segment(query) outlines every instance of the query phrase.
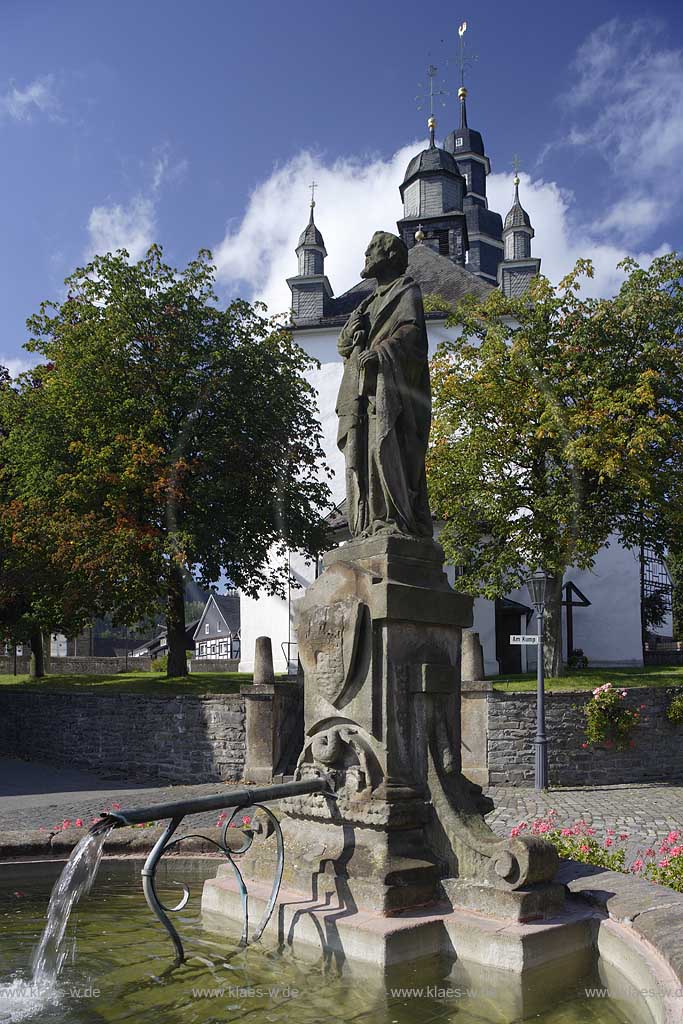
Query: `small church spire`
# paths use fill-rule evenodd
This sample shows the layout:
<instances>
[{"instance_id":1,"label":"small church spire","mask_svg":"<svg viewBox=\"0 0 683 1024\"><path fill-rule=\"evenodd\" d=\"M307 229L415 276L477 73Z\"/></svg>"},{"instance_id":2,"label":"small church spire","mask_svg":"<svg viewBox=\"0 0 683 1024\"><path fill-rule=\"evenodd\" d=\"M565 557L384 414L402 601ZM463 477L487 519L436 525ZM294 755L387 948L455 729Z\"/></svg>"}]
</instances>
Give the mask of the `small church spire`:
<instances>
[{"instance_id":1,"label":"small church spire","mask_svg":"<svg viewBox=\"0 0 683 1024\"><path fill-rule=\"evenodd\" d=\"M527 289L531 278L540 272L540 260L531 256L531 241L535 233L528 214L521 205L519 194L520 179L519 174L519 158L515 155L513 162L514 176L513 180L514 188L513 203L505 218L503 230L504 259L499 266L499 284L505 294L511 296L519 296Z\"/></svg>"},{"instance_id":2,"label":"small church spire","mask_svg":"<svg viewBox=\"0 0 683 1024\"><path fill-rule=\"evenodd\" d=\"M458 97L460 101L460 129L463 130L468 128L467 120L466 105L467 90L465 86L461 86L458 91Z\"/></svg>"},{"instance_id":3,"label":"small church spire","mask_svg":"<svg viewBox=\"0 0 683 1024\"><path fill-rule=\"evenodd\" d=\"M292 311L295 322L313 319L323 316L326 302L332 295L332 290L325 274L324 263L327 254L323 237L314 221L315 191L318 186L313 180L308 187L311 193L309 219L308 223L301 234L295 251L298 259L298 274L287 281L292 293Z\"/></svg>"}]
</instances>

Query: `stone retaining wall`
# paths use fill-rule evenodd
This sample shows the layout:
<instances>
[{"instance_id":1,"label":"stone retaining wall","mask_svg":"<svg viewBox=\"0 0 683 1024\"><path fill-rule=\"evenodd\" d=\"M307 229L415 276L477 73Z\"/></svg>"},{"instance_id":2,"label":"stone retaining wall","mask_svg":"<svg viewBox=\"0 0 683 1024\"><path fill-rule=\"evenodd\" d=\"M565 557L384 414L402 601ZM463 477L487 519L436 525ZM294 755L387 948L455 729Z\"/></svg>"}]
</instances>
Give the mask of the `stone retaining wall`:
<instances>
[{"instance_id":1,"label":"stone retaining wall","mask_svg":"<svg viewBox=\"0 0 683 1024\"><path fill-rule=\"evenodd\" d=\"M108 675L127 671L134 672L150 671L151 665L151 658L147 657L113 657L67 656L69 657L45 656L45 669L47 673L53 675L57 674ZM0 674L14 674L14 656L0 656ZM17 657L17 674L22 675L28 674L30 660L28 656Z\"/></svg>"},{"instance_id":2,"label":"stone retaining wall","mask_svg":"<svg viewBox=\"0 0 683 1024\"><path fill-rule=\"evenodd\" d=\"M199 658L192 658L190 664L190 671L193 673L204 673L211 672L232 673L238 671L239 663L239 659L221 659Z\"/></svg>"},{"instance_id":3,"label":"stone retaining wall","mask_svg":"<svg viewBox=\"0 0 683 1024\"><path fill-rule=\"evenodd\" d=\"M621 753L612 749L582 749L585 740L583 707L593 694L588 691L546 694L546 732L548 739L549 780L551 784L564 786L654 782L683 782L683 728L673 726L665 716L674 691L663 688L628 688L625 706L638 710L642 704L641 721L633 733L634 747ZM531 785L534 778L534 746L536 703L536 693L514 693L488 692L480 695L486 701L487 725L488 772L490 784Z\"/></svg>"},{"instance_id":4,"label":"stone retaining wall","mask_svg":"<svg viewBox=\"0 0 683 1024\"><path fill-rule=\"evenodd\" d=\"M129 779L151 780L157 778L182 783L237 780L242 777L245 758L245 703L241 695L183 696L153 696L133 694L76 694L21 690L4 691L0 687L0 756L10 756L124 774Z\"/></svg>"}]
</instances>

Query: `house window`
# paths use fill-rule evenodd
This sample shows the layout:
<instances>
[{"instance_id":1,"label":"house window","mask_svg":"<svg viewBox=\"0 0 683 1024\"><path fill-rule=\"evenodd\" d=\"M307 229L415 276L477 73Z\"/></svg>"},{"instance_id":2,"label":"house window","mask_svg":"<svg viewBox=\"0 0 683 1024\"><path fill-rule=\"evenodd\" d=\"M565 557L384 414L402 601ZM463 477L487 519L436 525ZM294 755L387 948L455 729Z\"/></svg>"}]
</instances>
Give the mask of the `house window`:
<instances>
[{"instance_id":1,"label":"house window","mask_svg":"<svg viewBox=\"0 0 683 1024\"><path fill-rule=\"evenodd\" d=\"M459 137L457 138L456 139L456 148L462 148L463 144L463 138Z\"/></svg>"},{"instance_id":2,"label":"house window","mask_svg":"<svg viewBox=\"0 0 683 1024\"><path fill-rule=\"evenodd\" d=\"M205 634L209 634L210 630L210 626L208 622L205 625Z\"/></svg>"},{"instance_id":3,"label":"house window","mask_svg":"<svg viewBox=\"0 0 683 1024\"><path fill-rule=\"evenodd\" d=\"M217 621L216 626L216 630L217 632L221 632L221 626L220 621Z\"/></svg>"}]
</instances>

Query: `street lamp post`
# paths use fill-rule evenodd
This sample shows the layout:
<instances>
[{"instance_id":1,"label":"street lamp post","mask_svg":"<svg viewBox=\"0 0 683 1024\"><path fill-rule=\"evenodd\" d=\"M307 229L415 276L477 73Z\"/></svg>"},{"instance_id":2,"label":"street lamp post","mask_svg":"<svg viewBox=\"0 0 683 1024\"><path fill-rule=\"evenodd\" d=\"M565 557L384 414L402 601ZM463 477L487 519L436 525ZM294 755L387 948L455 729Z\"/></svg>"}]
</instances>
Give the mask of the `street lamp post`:
<instances>
[{"instance_id":1,"label":"street lamp post","mask_svg":"<svg viewBox=\"0 0 683 1024\"><path fill-rule=\"evenodd\" d=\"M537 613L537 629L538 635L537 658L537 712L535 746L535 789L540 791L548 788L548 773L547 740L545 729L544 655L544 617L548 579L547 573L542 570L537 570L526 580L533 605Z\"/></svg>"}]
</instances>

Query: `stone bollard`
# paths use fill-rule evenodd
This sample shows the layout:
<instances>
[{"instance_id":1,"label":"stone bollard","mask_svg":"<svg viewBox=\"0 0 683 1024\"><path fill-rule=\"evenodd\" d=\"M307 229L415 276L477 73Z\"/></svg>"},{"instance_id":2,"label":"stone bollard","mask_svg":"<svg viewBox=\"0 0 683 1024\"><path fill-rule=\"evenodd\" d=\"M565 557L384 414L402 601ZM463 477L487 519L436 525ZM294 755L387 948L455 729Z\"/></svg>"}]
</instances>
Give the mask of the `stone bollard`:
<instances>
[{"instance_id":1,"label":"stone bollard","mask_svg":"<svg viewBox=\"0 0 683 1024\"><path fill-rule=\"evenodd\" d=\"M461 665L461 679L466 681L483 680L485 676L483 650L479 637L479 633L475 631L463 631L462 638Z\"/></svg>"},{"instance_id":2,"label":"stone bollard","mask_svg":"<svg viewBox=\"0 0 683 1024\"><path fill-rule=\"evenodd\" d=\"M245 701L246 721L246 743L244 781L249 783L268 784L286 769L291 770L303 744L303 683L294 681L275 681L271 638L266 636L256 638L253 683L241 687L240 691Z\"/></svg>"},{"instance_id":3,"label":"stone bollard","mask_svg":"<svg viewBox=\"0 0 683 1024\"><path fill-rule=\"evenodd\" d=\"M271 637L267 636L261 636L256 639L253 678L253 685L272 685L274 682L274 672Z\"/></svg>"}]
</instances>

